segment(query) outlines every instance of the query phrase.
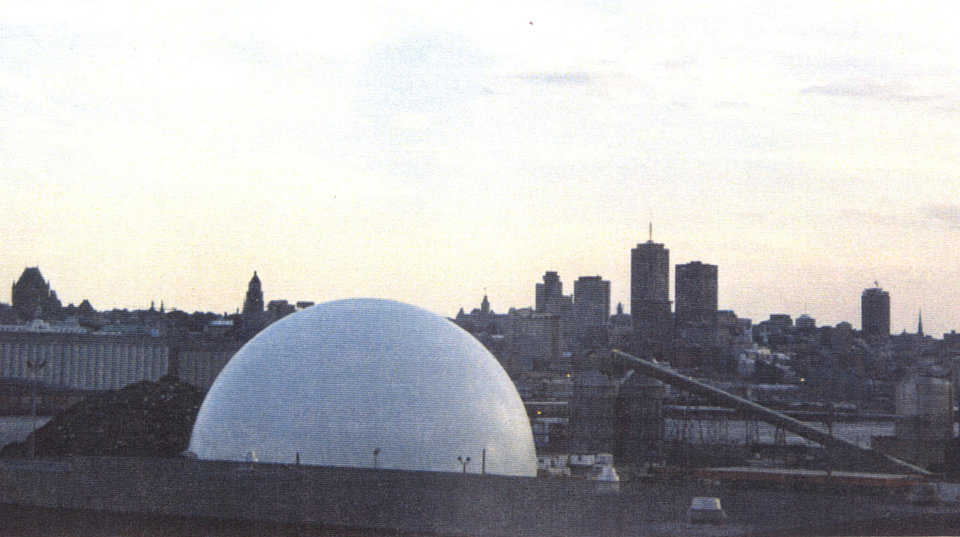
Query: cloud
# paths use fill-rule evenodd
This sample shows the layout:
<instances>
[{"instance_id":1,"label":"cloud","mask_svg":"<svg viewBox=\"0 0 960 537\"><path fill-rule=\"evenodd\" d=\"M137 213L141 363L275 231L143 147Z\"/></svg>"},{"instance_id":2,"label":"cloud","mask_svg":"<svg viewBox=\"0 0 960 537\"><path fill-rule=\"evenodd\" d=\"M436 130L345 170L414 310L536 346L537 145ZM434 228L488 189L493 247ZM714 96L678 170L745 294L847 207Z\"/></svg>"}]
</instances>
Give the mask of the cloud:
<instances>
[{"instance_id":1,"label":"cloud","mask_svg":"<svg viewBox=\"0 0 960 537\"><path fill-rule=\"evenodd\" d=\"M926 217L936 222L947 226L948 228L960 230L960 205L954 204L938 204L929 206L925 210Z\"/></svg>"},{"instance_id":2,"label":"cloud","mask_svg":"<svg viewBox=\"0 0 960 537\"><path fill-rule=\"evenodd\" d=\"M849 82L833 82L823 85L810 86L801 90L801 94L810 95L818 95L834 97L848 97L900 102L917 102L934 100L941 97L937 95L921 95L910 92L907 85L900 83L880 83L868 81L851 81Z\"/></svg>"},{"instance_id":3,"label":"cloud","mask_svg":"<svg viewBox=\"0 0 960 537\"><path fill-rule=\"evenodd\" d=\"M684 57L675 58L660 62L660 66L667 70L685 70L699 66L700 62L696 57L688 56Z\"/></svg>"},{"instance_id":4,"label":"cloud","mask_svg":"<svg viewBox=\"0 0 960 537\"><path fill-rule=\"evenodd\" d=\"M751 103L744 101L722 100L715 103L714 107L718 109L746 109L751 107Z\"/></svg>"},{"instance_id":5,"label":"cloud","mask_svg":"<svg viewBox=\"0 0 960 537\"><path fill-rule=\"evenodd\" d=\"M928 230L932 227L943 227L953 230L960 230L960 205L954 204L935 204L925 206L914 210L886 211L880 210L876 211L857 209L847 209L832 213L839 218L859 223L867 223L872 226L898 229L923 230Z\"/></svg>"},{"instance_id":6,"label":"cloud","mask_svg":"<svg viewBox=\"0 0 960 537\"><path fill-rule=\"evenodd\" d=\"M950 103L952 102L946 102L938 106L932 107L932 110L939 113L953 115L960 114L960 102Z\"/></svg>"},{"instance_id":7,"label":"cloud","mask_svg":"<svg viewBox=\"0 0 960 537\"><path fill-rule=\"evenodd\" d=\"M583 72L543 72L539 73L530 73L518 76L519 79L529 82L537 84L561 86L583 86L592 82L593 78L590 74Z\"/></svg>"}]
</instances>

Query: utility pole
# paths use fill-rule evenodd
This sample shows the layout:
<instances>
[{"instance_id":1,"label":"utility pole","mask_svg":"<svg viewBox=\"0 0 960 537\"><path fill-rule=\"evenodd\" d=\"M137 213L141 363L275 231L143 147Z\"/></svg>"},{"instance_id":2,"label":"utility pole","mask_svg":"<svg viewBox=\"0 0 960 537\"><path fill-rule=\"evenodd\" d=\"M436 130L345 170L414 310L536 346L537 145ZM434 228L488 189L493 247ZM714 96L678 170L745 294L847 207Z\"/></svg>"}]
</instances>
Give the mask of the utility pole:
<instances>
[{"instance_id":1,"label":"utility pole","mask_svg":"<svg viewBox=\"0 0 960 537\"><path fill-rule=\"evenodd\" d=\"M30 458L35 458L36 454L37 408L37 379L39 371L45 367L47 363L46 360L35 362L27 359L26 363L28 368L31 372L32 379L31 388L31 418L32 426L30 446Z\"/></svg>"}]
</instances>

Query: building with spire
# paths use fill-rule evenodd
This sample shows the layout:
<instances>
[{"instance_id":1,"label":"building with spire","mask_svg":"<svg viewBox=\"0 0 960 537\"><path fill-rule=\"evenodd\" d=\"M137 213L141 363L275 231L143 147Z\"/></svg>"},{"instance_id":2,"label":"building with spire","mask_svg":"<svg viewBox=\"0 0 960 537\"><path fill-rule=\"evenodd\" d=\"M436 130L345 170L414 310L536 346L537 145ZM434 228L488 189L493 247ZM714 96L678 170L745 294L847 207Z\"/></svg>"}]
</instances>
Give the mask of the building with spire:
<instances>
[{"instance_id":1,"label":"building with spire","mask_svg":"<svg viewBox=\"0 0 960 537\"><path fill-rule=\"evenodd\" d=\"M255 271L249 283L243 306L241 318L241 336L246 339L252 337L271 322L270 317L265 310L264 300L261 282L256 271Z\"/></svg>"},{"instance_id":2,"label":"building with spire","mask_svg":"<svg viewBox=\"0 0 960 537\"><path fill-rule=\"evenodd\" d=\"M502 334L504 330L507 319L507 315L498 315L491 308L488 296L484 294L479 308L473 308L470 313L466 313L462 307L453 321L466 330L473 333Z\"/></svg>"},{"instance_id":3,"label":"building with spire","mask_svg":"<svg viewBox=\"0 0 960 537\"><path fill-rule=\"evenodd\" d=\"M672 323L671 303L669 299L669 251L663 244L653 242L651 223L649 240L645 243L639 243L631 252L631 317L635 336L641 341L663 344L669 343L672 337Z\"/></svg>"},{"instance_id":4,"label":"building with spire","mask_svg":"<svg viewBox=\"0 0 960 537\"><path fill-rule=\"evenodd\" d=\"M261 282L255 270L254 273L248 285L248 290L247 290L242 312L244 316L257 315L262 314L264 310L264 301Z\"/></svg>"}]
</instances>

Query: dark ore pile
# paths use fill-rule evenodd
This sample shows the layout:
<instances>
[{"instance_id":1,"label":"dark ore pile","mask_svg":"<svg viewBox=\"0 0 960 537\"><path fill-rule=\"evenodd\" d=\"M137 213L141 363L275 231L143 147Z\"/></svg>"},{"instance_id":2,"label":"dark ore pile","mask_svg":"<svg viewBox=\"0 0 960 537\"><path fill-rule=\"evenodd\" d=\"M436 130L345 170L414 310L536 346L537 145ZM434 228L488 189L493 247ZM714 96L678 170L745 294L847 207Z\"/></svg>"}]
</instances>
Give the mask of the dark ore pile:
<instances>
[{"instance_id":1,"label":"dark ore pile","mask_svg":"<svg viewBox=\"0 0 960 537\"><path fill-rule=\"evenodd\" d=\"M118 390L92 395L56 416L21 443L7 444L0 452L1 457L23 457L29 455L31 442L36 441L36 457L52 457L68 455L107 456L175 457L187 450L193 425L203 399L203 392L172 377L164 377L157 382L141 381Z\"/></svg>"}]
</instances>

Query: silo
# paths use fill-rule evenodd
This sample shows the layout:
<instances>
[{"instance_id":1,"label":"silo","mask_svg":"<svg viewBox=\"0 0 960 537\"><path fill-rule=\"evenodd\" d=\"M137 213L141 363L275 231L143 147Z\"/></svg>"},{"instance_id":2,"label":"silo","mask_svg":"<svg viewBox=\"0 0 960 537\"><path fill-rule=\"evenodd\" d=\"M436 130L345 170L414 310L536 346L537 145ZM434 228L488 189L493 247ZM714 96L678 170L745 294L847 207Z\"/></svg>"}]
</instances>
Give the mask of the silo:
<instances>
[{"instance_id":1,"label":"silo","mask_svg":"<svg viewBox=\"0 0 960 537\"><path fill-rule=\"evenodd\" d=\"M623 463L641 463L658 461L662 459L665 424L663 409L663 403L666 396L666 389L663 382L630 370L621 381L616 407L616 439L615 452L617 459Z\"/></svg>"},{"instance_id":2,"label":"silo","mask_svg":"<svg viewBox=\"0 0 960 537\"><path fill-rule=\"evenodd\" d=\"M897 416L896 435L899 440L925 443L930 442L945 445L953 437L953 408L954 396L953 385L947 375L939 376L937 371L927 371L912 374L898 385L896 391L896 410Z\"/></svg>"}]
</instances>

